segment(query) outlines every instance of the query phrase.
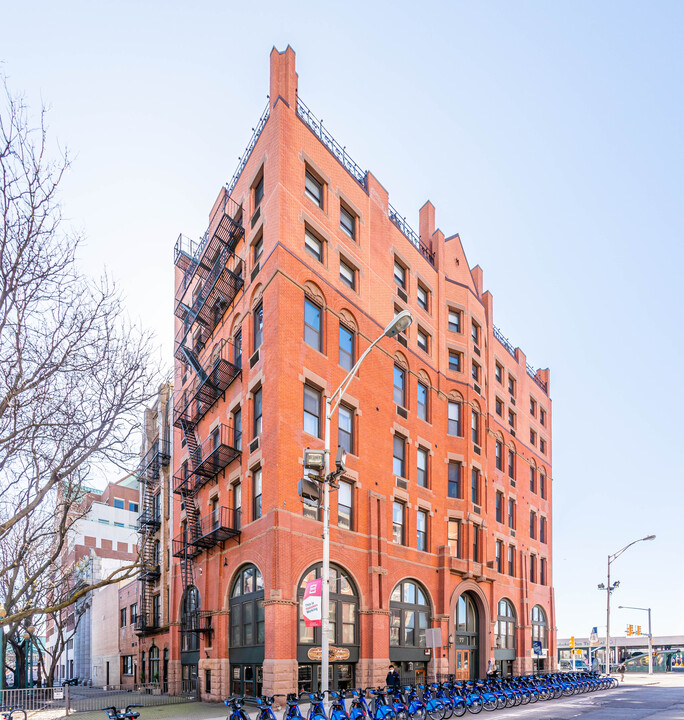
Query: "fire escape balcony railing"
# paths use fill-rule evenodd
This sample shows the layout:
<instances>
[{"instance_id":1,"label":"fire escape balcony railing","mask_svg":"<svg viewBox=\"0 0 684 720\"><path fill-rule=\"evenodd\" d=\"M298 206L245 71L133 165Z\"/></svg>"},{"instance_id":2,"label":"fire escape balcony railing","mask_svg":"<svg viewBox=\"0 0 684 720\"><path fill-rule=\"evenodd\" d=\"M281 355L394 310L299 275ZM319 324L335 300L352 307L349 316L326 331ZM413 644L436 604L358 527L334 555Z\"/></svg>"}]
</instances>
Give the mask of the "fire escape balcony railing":
<instances>
[{"instance_id":1,"label":"fire escape balcony railing","mask_svg":"<svg viewBox=\"0 0 684 720\"><path fill-rule=\"evenodd\" d=\"M160 466L165 466L169 464L170 460L170 441L157 439L153 442L148 451L142 459L138 466L136 473L138 479L145 481L150 481L158 479Z\"/></svg>"},{"instance_id":2,"label":"fire escape balcony railing","mask_svg":"<svg viewBox=\"0 0 684 720\"><path fill-rule=\"evenodd\" d=\"M134 630L136 634L141 634L147 631L156 629L161 627L161 619L159 615L153 614L142 613L137 616L134 625Z\"/></svg>"},{"instance_id":3,"label":"fire escape balcony railing","mask_svg":"<svg viewBox=\"0 0 684 720\"><path fill-rule=\"evenodd\" d=\"M149 566L141 571L139 578L144 581L150 582L154 582L160 577L161 573L160 564Z\"/></svg>"},{"instance_id":4,"label":"fire escape balcony railing","mask_svg":"<svg viewBox=\"0 0 684 720\"><path fill-rule=\"evenodd\" d=\"M207 549L212 547L223 541L236 537L240 534L240 509L235 510L227 507L220 507L200 519L200 536L193 541L194 545L203 549Z\"/></svg>"},{"instance_id":5,"label":"fire escape balcony railing","mask_svg":"<svg viewBox=\"0 0 684 720\"><path fill-rule=\"evenodd\" d=\"M161 526L161 517L159 513L155 512L153 508L148 508L139 515L137 523L138 532L146 532L149 530L153 532Z\"/></svg>"},{"instance_id":6,"label":"fire escape balcony railing","mask_svg":"<svg viewBox=\"0 0 684 720\"><path fill-rule=\"evenodd\" d=\"M190 469L186 475L183 469L173 475L174 492L181 495L194 493L241 454L241 433L228 424L223 424L215 428L207 439L199 445L190 458Z\"/></svg>"},{"instance_id":7,"label":"fire escape balcony railing","mask_svg":"<svg viewBox=\"0 0 684 720\"><path fill-rule=\"evenodd\" d=\"M232 262L237 262L233 252L237 244L244 236L244 229L242 225L242 208L226 194L224 198L224 204L217 223L213 224L198 243L180 235L176 243L174 257L175 265L183 271L183 278L177 288L175 297L176 303L175 313L179 318L184 319L183 306L188 307L188 303L183 301L195 278L206 285L206 281L222 255L224 264L232 258Z\"/></svg>"},{"instance_id":8,"label":"fire escape balcony railing","mask_svg":"<svg viewBox=\"0 0 684 720\"><path fill-rule=\"evenodd\" d=\"M184 532L174 537L172 541L172 553L174 557L183 558L187 555L188 558L194 558L202 552L202 548L194 545L188 532Z\"/></svg>"},{"instance_id":9,"label":"fire escape balcony railing","mask_svg":"<svg viewBox=\"0 0 684 720\"><path fill-rule=\"evenodd\" d=\"M208 368L203 361L199 361L207 375L203 378L197 378L194 390L186 391L179 395L174 405L174 426L179 427L196 424L213 405L241 372L241 368L230 360L235 360L235 347L231 341L225 341L218 354L214 352L208 355L208 359L211 364Z\"/></svg>"}]
</instances>

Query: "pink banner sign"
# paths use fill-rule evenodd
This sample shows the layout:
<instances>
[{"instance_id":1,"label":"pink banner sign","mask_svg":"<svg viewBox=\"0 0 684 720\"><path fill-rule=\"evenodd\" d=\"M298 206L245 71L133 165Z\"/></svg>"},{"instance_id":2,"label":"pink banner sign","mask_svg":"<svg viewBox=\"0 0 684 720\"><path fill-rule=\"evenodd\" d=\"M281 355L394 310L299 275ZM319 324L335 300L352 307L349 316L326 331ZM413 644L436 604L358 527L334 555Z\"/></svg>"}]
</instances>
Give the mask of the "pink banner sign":
<instances>
[{"instance_id":1,"label":"pink banner sign","mask_svg":"<svg viewBox=\"0 0 684 720\"><path fill-rule=\"evenodd\" d=\"M322 580L321 578L307 582L302 604L302 610L305 621L305 626L310 627L321 626L322 622Z\"/></svg>"}]
</instances>

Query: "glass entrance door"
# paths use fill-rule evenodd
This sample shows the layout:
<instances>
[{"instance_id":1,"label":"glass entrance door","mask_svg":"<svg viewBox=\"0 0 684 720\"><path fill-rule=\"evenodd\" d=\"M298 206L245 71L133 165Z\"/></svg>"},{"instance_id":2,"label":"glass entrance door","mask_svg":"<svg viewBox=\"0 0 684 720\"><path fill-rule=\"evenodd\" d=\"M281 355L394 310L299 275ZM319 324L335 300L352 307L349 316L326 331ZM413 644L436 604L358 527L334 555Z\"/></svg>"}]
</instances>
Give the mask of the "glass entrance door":
<instances>
[{"instance_id":1,"label":"glass entrance door","mask_svg":"<svg viewBox=\"0 0 684 720\"><path fill-rule=\"evenodd\" d=\"M470 680L470 650L457 649L455 652L455 679L458 681L465 681Z\"/></svg>"}]
</instances>

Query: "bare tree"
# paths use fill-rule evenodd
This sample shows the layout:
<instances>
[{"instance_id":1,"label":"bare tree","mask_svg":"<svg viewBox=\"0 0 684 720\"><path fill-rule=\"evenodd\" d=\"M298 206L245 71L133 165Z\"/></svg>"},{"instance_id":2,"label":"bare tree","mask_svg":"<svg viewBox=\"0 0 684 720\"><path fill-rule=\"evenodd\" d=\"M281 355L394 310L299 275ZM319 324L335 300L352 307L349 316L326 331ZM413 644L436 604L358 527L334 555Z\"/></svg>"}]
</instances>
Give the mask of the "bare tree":
<instances>
[{"instance_id":1,"label":"bare tree","mask_svg":"<svg viewBox=\"0 0 684 720\"><path fill-rule=\"evenodd\" d=\"M65 552L70 530L80 514L85 478L104 463L130 469L135 457L131 447L136 439L141 408L152 396L161 377L150 335L128 321L118 289L105 277L96 283L79 272L75 254L81 238L64 230L58 198L59 185L70 163L66 153L54 161L50 158L44 108L34 129L23 101L12 96L4 84L4 107L0 108L0 369L0 616L0 625L16 626L37 614L55 613L87 595L90 590L134 575L140 568L138 561L94 582L69 586L69 572L57 583L52 569Z\"/></svg>"}]
</instances>

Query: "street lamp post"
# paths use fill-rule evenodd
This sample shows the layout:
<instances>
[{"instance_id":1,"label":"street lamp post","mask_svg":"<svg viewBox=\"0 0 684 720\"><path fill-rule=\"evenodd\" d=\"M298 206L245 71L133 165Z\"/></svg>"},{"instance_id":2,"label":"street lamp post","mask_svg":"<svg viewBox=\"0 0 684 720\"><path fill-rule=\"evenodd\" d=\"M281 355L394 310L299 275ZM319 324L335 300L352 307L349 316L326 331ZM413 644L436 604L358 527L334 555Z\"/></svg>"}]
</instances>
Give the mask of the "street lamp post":
<instances>
[{"instance_id":1,"label":"street lamp post","mask_svg":"<svg viewBox=\"0 0 684 720\"><path fill-rule=\"evenodd\" d=\"M343 395L362 362L383 337L392 337L404 331L411 324L413 317L410 311L405 310L395 316L382 333L366 350L345 377L339 387L326 400L325 429L325 440L324 449L325 459L324 482L323 533L322 590L321 665L321 689L325 690L329 689L329 589L330 567L329 512L329 495L330 451L331 447L330 434L330 421L332 416L338 408Z\"/></svg>"},{"instance_id":2,"label":"street lamp post","mask_svg":"<svg viewBox=\"0 0 684 720\"><path fill-rule=\"evenodd\" d=\"M633 609L640 610L648 612L648 661L649 659L648 668L649 666L648 672L649 676L653 674L653 662L652 639L651 614L651 608L647 608L627 606L617 606L621 609Z\"/></svg>"},{"instance_id":3,"label":"street lamp post","mask_svg":"<svg viewBox=\"0 0 684 720\"><path fill-rule=\"evenodd\" d=\"M602 590L605 589L607 594L606 607L607 618L606 635L606 673L610 675L610 598L612 591L618 587L620 583L617 580L611 587L610 574L611 563L624 553L630 547L638 542L647 541L655 539L656 535L650 535L643 538L638 539L625 546L613 554L608 556L607 567L607 585L599 584L598 588Z\"/></svg>"}]
</instances>

